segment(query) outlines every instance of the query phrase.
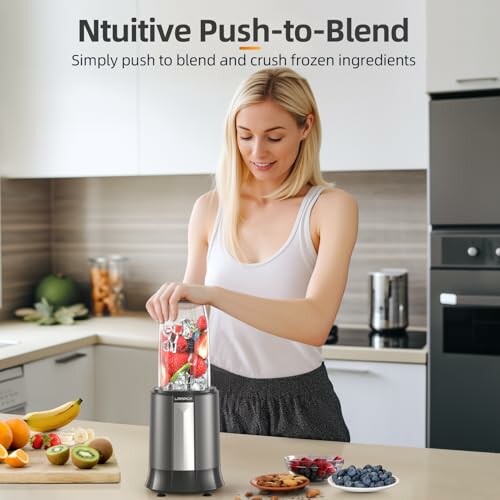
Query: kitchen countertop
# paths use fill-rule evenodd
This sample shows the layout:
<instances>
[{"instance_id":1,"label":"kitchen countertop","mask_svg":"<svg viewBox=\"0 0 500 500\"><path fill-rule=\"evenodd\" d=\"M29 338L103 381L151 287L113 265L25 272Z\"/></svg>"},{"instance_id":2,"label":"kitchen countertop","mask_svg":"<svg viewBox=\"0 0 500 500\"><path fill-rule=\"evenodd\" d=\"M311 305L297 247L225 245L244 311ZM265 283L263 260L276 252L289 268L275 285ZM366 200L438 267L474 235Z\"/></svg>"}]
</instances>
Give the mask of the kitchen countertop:
<instances>
[{"instance_id":1,"label":"kitchen countertop","mask_svg":"<svg viewBox=\"0 0 500 500\"><path fill-rule=\"evenodd\" d=\"M257 494L257 490L249 485L249 480L259 474L285 471L283 456L290 454L337 454L344 457L346 466L352 464L361 467L368 463L373 465L380 464L394 473L401 482L394 487L376 494L376 498L414 500L490 500L498 497L498 486L495 479L500 468L500 454L339 443L335 442L230 434L221 433L221 463L225 486L212 494L213 498L234 500L236 495L245 500L244 492L251 491ZM69 499L73 500L106 499L132 500L158 498L144 486L148 470L148 427L96 422L82 422L83 427L94 427L97 435L106 436L112 441L121 473L121 483L114 484L1 484L2 497L11 500L24 500L33 496L38 500ZM331 487L326 483L314 483L321 491L321 498L358 498ZM298 500L306 500L303 493L294 492L278 497ZM200 495L170 495L166 498L204 498ZM270 495L262 495L262 499L269 500ZM77 421L70 426L79 425ZM9 416L0 415L3 419Z\"/></svg>"},{"instance_id":2,"label":"kitchen countertop","mask_svg":"<svg viewBox=\"0 0 500 500\"><path fill-rule=\"evenodd\" d=\"M101 344L148 349L157 349L157 326L146 313L131 312L119 317L105 317L79 321L74 325L64 325L42 326L17 320L0 322L0 342L16 340L17 344L0 347L0 370L13 366L64 353L76 349L96 344ZM329 345L322 348L324 359L339 360L385 362L425 364L427 359L427 348L419 349L398 349L392 348L376 349L369 347L356 347Z\"/></svg>"}]
</instances>

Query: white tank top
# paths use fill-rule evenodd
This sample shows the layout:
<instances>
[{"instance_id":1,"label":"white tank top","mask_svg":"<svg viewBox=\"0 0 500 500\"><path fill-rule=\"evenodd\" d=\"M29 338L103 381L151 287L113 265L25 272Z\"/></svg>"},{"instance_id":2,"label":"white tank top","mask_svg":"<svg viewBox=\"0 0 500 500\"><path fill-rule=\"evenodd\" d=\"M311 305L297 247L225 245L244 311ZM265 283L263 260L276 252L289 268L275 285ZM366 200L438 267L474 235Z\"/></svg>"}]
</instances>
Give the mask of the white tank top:
<instances>
[{"instance_id":1,"label":"white tank top","mask_svg":"<svg viewBox=\"0 0 500 500\"><path fill-rule=\"evenodd\" d=\"M303 199L291 232L286 242L276 253L264 261L256 263L241 263L230 254L224 243L221 224L221 211L219 206L207 253L207 267L205 285L219 286L234 291L251 295L273 299L296 299L305 297L308 284L314 268L317 256L310 234L310 213L324 186L312 186ZM209 317L210 347L210 355L211 363L232 373L251 378L271 378L293 376L309 372L319 367L322 361L321 348L275 336L255 328L212 306Z\"/></svg>"}]
</instances>

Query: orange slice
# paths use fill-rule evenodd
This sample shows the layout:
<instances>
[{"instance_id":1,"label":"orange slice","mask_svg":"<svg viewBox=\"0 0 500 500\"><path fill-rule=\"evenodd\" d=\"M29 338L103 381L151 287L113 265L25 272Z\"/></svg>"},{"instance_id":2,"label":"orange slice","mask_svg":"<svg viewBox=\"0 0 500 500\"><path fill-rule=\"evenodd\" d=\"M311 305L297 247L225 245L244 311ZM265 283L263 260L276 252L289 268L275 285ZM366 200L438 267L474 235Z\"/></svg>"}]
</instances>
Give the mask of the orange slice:
<instances>
[{"instance_id":1,"label":"orange slice","mask_svg":"<svg viewBox=\"0 0 500 500\"><path fill-rule=\"evenodd\" d=\"M6 457L8 456L8 452L6 448L2 445L0 443L0 462L3 462Z\"/></svg>"},{"instance_id":2,"label":"orange slice","mask_svg":"<svg viewBox=\"0 0 500 500\"><path fill-rule=\"evenodd\" d=\"M6 464L12 467L23 467L29 463L29 456L25 451L21 449L17 449L9 454L4 460Z\"/></svg>"}]
</instances>

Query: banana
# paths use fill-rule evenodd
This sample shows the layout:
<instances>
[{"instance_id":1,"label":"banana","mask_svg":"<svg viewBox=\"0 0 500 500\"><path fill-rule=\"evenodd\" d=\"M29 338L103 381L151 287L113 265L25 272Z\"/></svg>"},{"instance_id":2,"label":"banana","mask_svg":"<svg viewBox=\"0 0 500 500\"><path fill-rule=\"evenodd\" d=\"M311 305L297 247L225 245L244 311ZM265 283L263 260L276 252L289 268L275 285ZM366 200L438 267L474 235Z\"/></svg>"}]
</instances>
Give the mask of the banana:
<instances>
[{"instance_id":1,"label":"banana","mask_svg":"<svg viewBox=\"0 0 500 500\"><path fill-rule=\"evenodd\" d=\"M89 438L89 436L87 430L81 427L78 427L74 432L74 436L73 438L76 444L84 444Z\"/></svg>"},{"instance_id":2,"label":"banana","mask_svg":"<svg viewBox=\"0 0 500 500\"><path fill-rule=\"evenodd\" d=\"M80 411L81 398L77 399L78 400L69 401L55 408L49 410L33 412L26 414L23 418L32 430L40 432L45 432L55 430L68 424L77 417Z\"/></svg>"}]
</instances>

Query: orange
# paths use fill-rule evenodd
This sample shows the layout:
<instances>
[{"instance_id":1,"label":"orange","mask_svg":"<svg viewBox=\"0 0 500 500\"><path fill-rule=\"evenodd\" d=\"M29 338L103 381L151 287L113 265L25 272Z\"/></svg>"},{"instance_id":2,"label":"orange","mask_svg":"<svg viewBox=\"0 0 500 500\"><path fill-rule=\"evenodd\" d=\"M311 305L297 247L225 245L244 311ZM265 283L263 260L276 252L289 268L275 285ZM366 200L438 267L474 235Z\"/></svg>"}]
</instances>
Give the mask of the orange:
<instances>
[{"instance_id":1,"label":"orange","mask_svg":"<svg viewBox=\"0 0 500 500\"><path fill-rule=\"evenodd\" d=\"M10 446L13 449L22 448L29 442L30 436L30 429L27 423L23 419L19 418L13 418L6 421L6 423L10 428L14 437Z\"/></svg>"},{"instance_id":2,"label":"orange","mask_svg":"<svg viewBox=\"0 0 500 500\"><path fill-rule=\"evenodd\" d=\"M8 456L8 452L6 448L2 445L0 445L0 462L3 462L6 457Z\"/></svg>"},{"instance_id":3,"label":"orange","mask_svg":"<svg viewBox=\"0 0 500 500\"><path fill-rule=\"evenodd\" d=\"M6 422L2 421L0 421L0 444L6 448L7 449L11 446L13 438L12 430L11 429L7 424Z\"/></svg>"},{"instance_id":4,"label":"orange","mask_svg":"<svg viewBox=\"0 0 500 500\"><path fill-rule=\"evenodd\" d=\"M21 449L17 449L9 454L5 459L5 463L12 467L17 467L15 468L23 467L29 463L29 456L25 451Z\"/></svg>"}]
</instances>

